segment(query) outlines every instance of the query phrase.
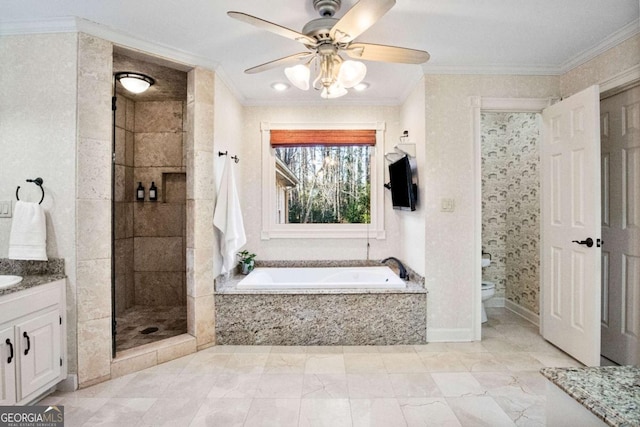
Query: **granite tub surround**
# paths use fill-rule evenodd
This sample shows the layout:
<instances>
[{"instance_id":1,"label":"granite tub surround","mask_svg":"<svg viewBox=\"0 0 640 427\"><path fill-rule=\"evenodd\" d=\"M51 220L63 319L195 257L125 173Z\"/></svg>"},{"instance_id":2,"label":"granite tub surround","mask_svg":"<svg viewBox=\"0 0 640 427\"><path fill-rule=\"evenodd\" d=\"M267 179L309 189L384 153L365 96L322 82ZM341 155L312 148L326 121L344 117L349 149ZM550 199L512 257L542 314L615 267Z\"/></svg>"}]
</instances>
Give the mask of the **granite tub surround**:
<instances>
[{"instance_id":1,"label":"granite tub surround","mask_svg":"<svg viewBox=\"0 0 640 427\"><path fill-rule=\"evenodd\" d=\"M426 344L426 304L427 292L424 286L424 278L409 270L411 279L405 289L299 289L277 290L238 290L235 285L246 276L234 275L228 278L221 277L217 278L215 323L216 343L220 345L377 345ZM380 266L378 261L277 261L257 263L258 267L308 267L329 266L333 267L360 266Z\"/></svg>"},{"instance_id":2,"label":"granite tub surround","mask_svg":"<svg viewBox=\"0 0 640 427\"><path fill-rule=\"evenodd\" d=\"M262 294L245 295L231 294L216 294L216 343L220 345L377 345L426 344L426 293L386 293L350 293L319 294L299 293L270 295Z\"/></svg>"},{"instance_id":3,"label":"granite tub surround","mask_svg":"<svg viewBox=\"0 0 640 427\"><path fill-rule=\"evenodd\" d=\"M608 366L606 367L559 368L544 368L540 371L549 381L561 389L596 416L610 426L640 426L640 367L634 366Z\"/></svg>"},{"instance_id":4,"label":"granite tub surround","mask_svg":"<svg viewBox=\"0 0 640 427\"><path fill-rule=\"evenodd\" d=\"M15 285L6 288L0 289L0 296L9 294L58 280L66 278L64 271L64 259L51 259L48 261L32 261L22 260L0 259L0 274L22 276L23 280Z\"/></svg>"}]
</instances>

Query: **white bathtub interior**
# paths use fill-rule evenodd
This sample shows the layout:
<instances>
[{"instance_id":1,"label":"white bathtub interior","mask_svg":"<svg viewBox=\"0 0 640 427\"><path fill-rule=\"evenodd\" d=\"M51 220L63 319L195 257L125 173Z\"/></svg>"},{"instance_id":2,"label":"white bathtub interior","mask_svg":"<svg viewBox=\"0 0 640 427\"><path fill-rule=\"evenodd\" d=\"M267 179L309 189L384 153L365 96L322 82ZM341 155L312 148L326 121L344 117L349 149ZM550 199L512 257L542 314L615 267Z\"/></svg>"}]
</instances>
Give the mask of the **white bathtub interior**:
<instances>
[{"instance_id":1,"label":"white bathtub interior","mask_svg":"<svg viewBox=\"0 0 640 427\"><path fill-rule=\"evenodd\" d=\"M246 277L238 283L237 289L252 289L256 290L265 289L380 289L402 289L406 288L406 283L387 266L378 267L316 267L276 268L256 268Z\"/></svg>"}]
</instances>

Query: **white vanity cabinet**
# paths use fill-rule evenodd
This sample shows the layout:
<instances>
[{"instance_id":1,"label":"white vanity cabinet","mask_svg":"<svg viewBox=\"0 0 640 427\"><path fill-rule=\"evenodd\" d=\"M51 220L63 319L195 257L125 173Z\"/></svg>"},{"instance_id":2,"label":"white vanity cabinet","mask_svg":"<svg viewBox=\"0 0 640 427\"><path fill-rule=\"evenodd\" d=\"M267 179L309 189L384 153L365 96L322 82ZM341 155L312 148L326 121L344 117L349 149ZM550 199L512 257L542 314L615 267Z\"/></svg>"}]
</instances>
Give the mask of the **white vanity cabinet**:
<instances>
[{"instance_id":1,"label":"white vanity cabinet","mask_svg":"<svg viewBox=\"0 0 640 427\"><path fill-rule=\"evenodd\" d=\"M58 280L53 282L6 295L0 296L0 405L28 404L66 377L65 336L65 280Z\"/></svg>"}]
</instances>

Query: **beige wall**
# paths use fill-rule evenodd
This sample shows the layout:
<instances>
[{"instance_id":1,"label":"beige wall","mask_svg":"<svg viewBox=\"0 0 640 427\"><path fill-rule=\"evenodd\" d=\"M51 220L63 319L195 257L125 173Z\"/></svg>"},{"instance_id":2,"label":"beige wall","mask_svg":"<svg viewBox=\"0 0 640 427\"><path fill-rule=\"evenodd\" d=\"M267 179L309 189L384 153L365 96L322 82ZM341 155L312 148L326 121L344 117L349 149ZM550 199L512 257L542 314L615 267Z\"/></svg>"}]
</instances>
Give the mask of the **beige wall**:
<instances>
[{"instance_id":1,"label":"beige wall","mask_svg":"<svg viewBox=\"0 0 640 427\"><path fill-rule=\"evenodd\" d=\"M635 36L606 51L590 61L575 68L560 76L560 96L567 97L594 84L598 84L631 68L640 64L640 34L636 34Z\"/></svg>"},{"instance_id":2,"label":"beige wall","mask_svg":"<svg viewBox=\"0 0 640 427\"><path fill-rule=\"evenodd\" d=\"M425 210L425 266L426 284L429 291L428 304L428 340L468 340L473 338L474 287L480 286L474 281L476 256L474 242L476 176L472 114L469 97L474 96L516 98L520 97L539 98L557 96L559 90L558 77L453 75L425 75L426 106L426 163L424 184L426 193ZM440 202L443 197L455 199L455 211L451 213L440 212Z\"/></svg>"},{"instance_id":3,"label":"beige wall","mask_svg":"<svg viewBox=\"0 0 640 427\"><path fill-rule=\"evenodd\" d=\"M395 210L391 213L397 220L399 224L399 257L419 274L425 275L425 240L426 204L429 196L426 191L426 170L428 163L426 156L426 136L425 115L426 101L424 79L421 79L401 107L401 129L409 131L408 142L415 144L418 178L418 202L415 212ZM400 141L396 140L391 141L391 147Z\"/></svg>"},{"instance_id":4,"label":"beige wall","mask_svg":"<svg viewBox=\"0 0 640 427\"><path fill-rule=\"evenodd\" d=\"M69 356L69 371L74 373L76 362L75 348L76 238L76 212L75 205L76 183L76 130L78 63L77 54L78 34L58 34L0 37L0 151L1 155L0 180L0 200L12 200L15 207L15 191L17 186L21 186L20 195L23 200L36 201L40 199L40 192L35 185L24 182L28 178L42 177L44 181L45 198L42 204L46 212L47 228L47 253L49 258L64 258L66 265L69 332L68 336ZM0 218L0 257L8 257L9 237L12 218Z\"/></svg>"},{"instance_id":5,"label":"beige wall","mask_svg":"<svg viewBox=\"0 0 640 427\"><path fill-rule=\"evenodd\" d=\"M240 185L242 174L246 170L247 160L243 151L243 143L244 109L222 79L217 75L215 76L214 103L215 107L214 114L213 144L214 148L213 165L215 177L215 190L219 187L225 161L231 156L239 156L240 162L230 164L234 169L239 195L247 222L246 204ZM216 276L220 273L222 264L219 247L219 231L215 229L216 237L213 242L214 262L214 275ZM228 153L227 157L218 155L219 151Z\"/></svg>"},{"instance_id":6,"label":"beige wall","mask_svg":"<svg viewBox=\"0 0 640 427\"><path fill-rule=\"evenodd\" d=\"M390 151L397 143L401 132L399 124L400 108L383 106L334 106L323 107L245 107L242 151L241 160L242 165L240 187L244 221L247 237L247 249L257 254L257 260L365 260L367 255L367 242L365 238L359 239L281 239L261 240L262 208L262 190L261 185L262 155L260 122L265 121L273 123L307 123L315 121L322 123L386 122L386 127L384 152ZM399 219L392 211L388 192L385 191L385 217L386 239L382 240L370 239L370 259L381 259L388 256L399 256L400 246Z\"/></svg>"}]
</instances>

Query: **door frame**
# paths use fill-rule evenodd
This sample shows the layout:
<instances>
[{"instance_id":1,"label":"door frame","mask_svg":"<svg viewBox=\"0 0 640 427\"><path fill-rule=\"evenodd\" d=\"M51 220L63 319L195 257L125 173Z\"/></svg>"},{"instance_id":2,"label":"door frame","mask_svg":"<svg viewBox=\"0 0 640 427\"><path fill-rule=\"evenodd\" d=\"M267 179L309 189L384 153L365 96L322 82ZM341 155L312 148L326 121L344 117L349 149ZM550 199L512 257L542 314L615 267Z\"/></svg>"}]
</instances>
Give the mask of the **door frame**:
<instances>
[{"instance_id":1,"label":"door frame","mask_svg":"<svg viewBox=\"0 0 640 427\"><path fill-rule=\"evenodd\" d=\"M482 175L481 160L482 156L481 137L481 112L527 113L541 113L543 109L553 104L557 98L502 98L480 97L470 97L473 121L474 149L474 173L475 177L474 200L474 254L474 283L480 283L482 279L481 255L482 251ZM474 340L481 341L481 316L481 286L474 286L473 293L473 328Z\"/></svg>"},{"instance_id":2,"label":"door frame","mask_svg":"<svg viewBox=\"0 0 640 427\"><path fill-rule=\"evenodd\" d=\"M481 153L481 112L486 111L490 112L541 113L543 109L555 103L559 98L500 98L473 96L468 99L472 115L474 162L474 264L474 284L480 283L482 276L481 258L482 246L482 222ZM640 81L640 63L600 82L600 97L610 96ZM474 340L481 341L481 286L473 286L472 328ZM540 298L541 310L544 298Z\"/></svg>"}]
</instances>

